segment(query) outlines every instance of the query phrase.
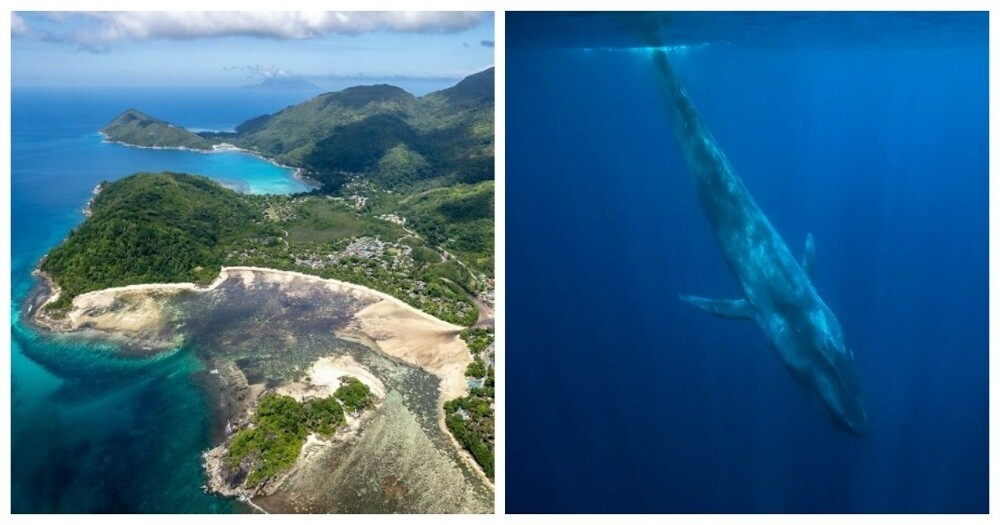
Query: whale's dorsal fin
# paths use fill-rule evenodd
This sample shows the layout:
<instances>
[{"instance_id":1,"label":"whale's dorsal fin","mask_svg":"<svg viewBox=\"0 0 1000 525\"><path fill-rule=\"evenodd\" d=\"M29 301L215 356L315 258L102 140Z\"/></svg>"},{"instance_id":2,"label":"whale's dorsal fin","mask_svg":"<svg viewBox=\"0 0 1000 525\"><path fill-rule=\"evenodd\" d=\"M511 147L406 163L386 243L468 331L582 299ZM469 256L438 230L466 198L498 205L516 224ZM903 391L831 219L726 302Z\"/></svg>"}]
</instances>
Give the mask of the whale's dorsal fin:
<instances>
[{"instance_id":1,"label":"whale's dorsal fin","mask_svg":"<svg viewBox=\"0 0 1000 525\"><path fill-rule=\"evenodd\" d=\"M809 279L812 280L814 276L815 268L815 246L814 239L811 233L808 233L806 238L805 247L802 263L802 267Z\"/></svg>"},{"instance_id":2,"label":"whale's dorsal fin","mask_svg":"<svg viewBox=\"0 0 1000 525\"><path fill-rule=\"evenodd\" d=\"M679 298L683 301L702 310L719 317L734 319L751 319L753 312L751 305L744 299L710 299L702 297L680 294Z\"/></svg>"}]
</instances>

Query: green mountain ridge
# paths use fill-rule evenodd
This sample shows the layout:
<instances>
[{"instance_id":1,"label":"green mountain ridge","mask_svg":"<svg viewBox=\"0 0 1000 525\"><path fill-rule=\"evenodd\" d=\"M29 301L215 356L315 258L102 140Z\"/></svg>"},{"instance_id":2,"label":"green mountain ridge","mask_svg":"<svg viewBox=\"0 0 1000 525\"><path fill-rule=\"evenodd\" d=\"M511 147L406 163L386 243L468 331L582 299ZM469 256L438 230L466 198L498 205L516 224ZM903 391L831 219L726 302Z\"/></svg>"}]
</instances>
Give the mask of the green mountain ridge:
<instances>
[{"instance_id":1,"label":"green mountain ridge","mask_svg":"<svg viewBox=\"0 0 1000 525\"><path fill-rule=\"evenodd\" d=\"M494 179L494 69L490 68L466 78L450 88L417 97L398 87L385 84L353 87L320 95L272 114L252 118L235 127L235 133L193 133L130 108L102 130L110 139L132 145L159 147L184 147L207 150L214 144L229 143L258 153L281 163L306 170L312 178L320 182L324 193L339 194L348 183L359 180L379 189L411 191L462 183L473 183Z\"/></svg>"}]
</instances>

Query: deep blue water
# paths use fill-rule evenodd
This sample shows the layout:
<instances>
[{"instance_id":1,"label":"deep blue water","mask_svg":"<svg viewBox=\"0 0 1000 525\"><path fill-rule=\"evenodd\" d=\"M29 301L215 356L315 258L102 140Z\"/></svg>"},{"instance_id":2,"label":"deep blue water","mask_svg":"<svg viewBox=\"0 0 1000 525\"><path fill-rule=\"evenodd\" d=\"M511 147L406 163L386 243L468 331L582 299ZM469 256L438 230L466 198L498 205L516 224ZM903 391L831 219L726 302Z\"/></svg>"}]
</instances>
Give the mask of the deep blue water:
<instances>
[{"instance_id":1,"label":"deep blue water","mask_svg":"<svg viewBox=\"0 0 1000 525\"><path fill-rule=\"evenodd\" d=\"M150 114L187 127L210 129L229 129L248 118L280 109L307 97L299 93L265 93L248 90L205 91L167 90L30 90L14 87L12 98L12 259L11 263L12 387L12 511L19 512L228 512L242 510L231 501L203 494L200 452L210 447L212 423L207 399L195 381L204 371L191 348L182 348L166 356L148 360L115 358L114 349L53 338L34 332L23 324L21 306L35 283L31 273L40 258L84 218L81 211L96 184L141 171L169 170L203 174L252 192L283 193L307 189L286 170L249 155L231 152L207 154L182 151L142 149L102 143L96 131L127 107L137 107Z\"/></svg>"},{"instance_id":2,"label":"deep blue water","mask_svg":"<svg viewBox=\"0 0 1000 525\"><path fill-rule=\"evenodd\" d=\"M508 13L506 70L506 312L506 510L514 512L984 512L988 510L988 27L987 14L732 14L598 15ZM839 430L801 394L754 323L712 318L678 301L677 293L736 298L739 291L708 227L659 98L649 45L689 46L670 55L702 118L759 204L794 253L800 254L807 232L815 236L819 263L814 285L838 317L856 357L872 423L869 436L858 439Z\"/></svg>"}]
</instances>

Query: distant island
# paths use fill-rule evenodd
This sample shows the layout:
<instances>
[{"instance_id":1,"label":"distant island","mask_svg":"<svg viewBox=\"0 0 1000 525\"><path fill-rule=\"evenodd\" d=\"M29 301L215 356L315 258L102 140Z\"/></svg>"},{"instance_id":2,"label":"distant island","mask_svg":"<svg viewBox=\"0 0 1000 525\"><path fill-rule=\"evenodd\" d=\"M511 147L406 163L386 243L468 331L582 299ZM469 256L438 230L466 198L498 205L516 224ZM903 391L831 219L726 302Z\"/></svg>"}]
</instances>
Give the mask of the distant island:
<instances>
[{"instance_id":1,"label":"distant island","mask_svg":"<svg viewBox=\"0 0 1000 525\"><path fill-rule=\"evenodd\" d=\"M436 403L439 421L488 480L493 478L495 344L493 332L494 268L493 68L443 90L417 98L394 86L360 86L318 96L274 114L251 118L230 133L189 131L130 108L100 130L107 140L131 146L206 151L239 148L302 171L319 185L315 191L296 195L251 195L238 193L202 176L178 173L140 173L100 185L87 208L88 218L40 262L38 272L47 286L32 314L36 323L51 330L115 338L132 351L144 355L176 348L192 321L184 309L205 308L198 296L277 293L287 301L348 301L355 306L336 314L351 328L336 332L336 340L356 340L406 364L427 370L441 381ZM280 497L298 483L312 482L310 460L325 444L349 440L383 400L381 369L355 363L315 361L303 379L303 361L258 386L234 356L215 356L211 361L221 376L225 405L236 407L228 420L226 441L205 457L210 489L227 495ZM403 494L399 479L381 479L388 492Z\"/></svg>"},{"instance_id":2,"label":"distant island","mask_svg":"<svg viewBox=\"0 0 1000 525\"><path fill-rule=\"evenodd\" d=\"M279 90L319 90L319 86L310 81L305 78L297 76L276 76L267 78L256 84L245 86L246 89Z\"/></svg>"}]
</instances>

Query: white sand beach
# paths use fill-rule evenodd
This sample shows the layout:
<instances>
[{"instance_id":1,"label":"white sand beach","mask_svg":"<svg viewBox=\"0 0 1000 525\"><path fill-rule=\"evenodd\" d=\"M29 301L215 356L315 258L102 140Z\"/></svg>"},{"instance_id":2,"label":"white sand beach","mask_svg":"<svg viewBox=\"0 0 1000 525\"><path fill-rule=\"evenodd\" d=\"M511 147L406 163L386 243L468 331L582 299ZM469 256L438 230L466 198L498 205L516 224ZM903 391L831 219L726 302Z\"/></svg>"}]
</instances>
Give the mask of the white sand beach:
<instances>
[{"instance_id":1,"label":"white sand beach","mask_svg":"<svg viewBox=\"0 0 1000 525\"><path fill-rule=\"evenodd\" d=\"M376 302L358 312L348 328L336 335L362 342L391 357L429 371L441 380L441 402L467 394L465 368L473 361L469 351L459 334L463 327L446 322L417 309L390 295L359 285L290 271L241 266L222 268L219 276L209 285L202 286L191 283L152 283L110 288L81 294L73 299L72 307L63 319L52 319L45 315L43 307L36 310L36 321L54 330L73 331L86 328L141 338L158 330L167 320L158 296L186 292L202 293L212 291L230 278L240 279L247 287L258 281L280 285L291 294L300 286L322 286L333 292ZM344 362L317 363L317 376L321 382L348 366ZM45 303L58 299L56 292ZM52 281L42 274L52 287ZM156 341L146 341L152 346ZM375 390L375 384L368 385Z\"/></svg>"}]
</instances>

